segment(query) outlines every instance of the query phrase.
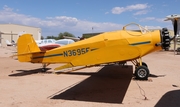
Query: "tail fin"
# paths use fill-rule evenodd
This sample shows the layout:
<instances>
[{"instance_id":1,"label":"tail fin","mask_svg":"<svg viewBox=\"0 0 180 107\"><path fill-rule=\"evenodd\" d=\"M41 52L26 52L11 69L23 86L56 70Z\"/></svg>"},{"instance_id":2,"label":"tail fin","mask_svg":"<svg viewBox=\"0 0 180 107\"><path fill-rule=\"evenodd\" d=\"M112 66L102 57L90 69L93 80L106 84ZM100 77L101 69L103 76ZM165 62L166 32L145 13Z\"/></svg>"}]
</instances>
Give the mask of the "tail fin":
<instances>
[{"instance_id":1,"label":"tail fin","mask_svg":"<svg viewBox=\"0 0 180 107\"><path fill-rule=\"evenodd\" d=\"M20 36L17 42L17 51L18 55L16 56L18 56L18 60L21 62L30 62L31 60L31 56L32 58L33 53L41 52L41 51L35 41L32 35L30 34L22 34L24 35Z\"/></svg>"}]
</instances>

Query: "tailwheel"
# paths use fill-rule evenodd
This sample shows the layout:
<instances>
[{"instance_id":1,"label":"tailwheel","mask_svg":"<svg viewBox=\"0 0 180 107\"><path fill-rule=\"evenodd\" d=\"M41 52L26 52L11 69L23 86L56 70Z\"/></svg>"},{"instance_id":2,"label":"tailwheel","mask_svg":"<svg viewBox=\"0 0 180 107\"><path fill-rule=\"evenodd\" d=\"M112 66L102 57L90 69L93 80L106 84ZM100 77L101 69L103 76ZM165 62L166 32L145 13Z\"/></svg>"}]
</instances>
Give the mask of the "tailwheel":
<instances>
[{"instance_id":1,"label":"tailwheel","mask_svg":"<svg viewBox=\"0 0 180 107\"><path fill-rule=\"evenodd\" d=\"M137 79L143 80L147 80L149 75L149 70L146 66L142 65L143 66L138 66L135 71L135 75Z\"/></svg>"},{"instance_id":2,"label":"tailwheel","mask_svg":"<svg viewBox=\"0 0 180 107\"><path fill-rule=\"evenodd\" d=\"M50 63L45 64L47 63L41 65L43 66L41 70L42 72L46 72L47 70L47 68L46 68L49 64Z\"/></svg>"},{"instance_id":3,"label":"tailwheel","mask_svg":"<svg viewBox=\"0 0 180 107\"><path fill-rule=\"evenodd\" d=\"M46 72L48 70L46 68L42 68L41 70L42 72Z\"/></svg>"}]
</instances>

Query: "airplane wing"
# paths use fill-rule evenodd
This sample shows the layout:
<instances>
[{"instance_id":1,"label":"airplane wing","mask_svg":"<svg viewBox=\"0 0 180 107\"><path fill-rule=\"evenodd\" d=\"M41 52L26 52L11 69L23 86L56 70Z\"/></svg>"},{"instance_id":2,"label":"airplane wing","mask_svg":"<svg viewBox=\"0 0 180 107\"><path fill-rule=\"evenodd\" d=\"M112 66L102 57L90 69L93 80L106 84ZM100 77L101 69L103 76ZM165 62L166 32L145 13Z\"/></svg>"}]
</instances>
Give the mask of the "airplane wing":
<instances>
[{"instance_id":1,"label":"airplane wing","mask_svg":"<svg viewBox=\"0 0 180 107\"><path fill-rule=\"evenodd\" d=\"M81 39L79 38L72 37L64 36L62 37L66 39L71 39L75 41L79 41Z\"/></svg>"},{"instance_id":2,"label":"airplane wing","mask_svg":"<svg viewBox=\"0 0 180 107\"><path fill-rule=\"evenodd\" d=\"M166 17L165 21L172 20L174 20L176 18L180 18L180 15L174 14L175 15L170 15L166 16Z\"/></svg>"}]
</instances>

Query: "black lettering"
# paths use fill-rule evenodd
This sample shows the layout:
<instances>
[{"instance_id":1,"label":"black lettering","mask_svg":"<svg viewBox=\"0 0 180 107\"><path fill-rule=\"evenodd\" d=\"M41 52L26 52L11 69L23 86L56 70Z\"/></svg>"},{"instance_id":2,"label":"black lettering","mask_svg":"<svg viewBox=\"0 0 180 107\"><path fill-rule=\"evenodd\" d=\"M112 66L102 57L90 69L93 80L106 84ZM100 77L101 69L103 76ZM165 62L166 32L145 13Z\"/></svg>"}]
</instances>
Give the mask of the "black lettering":
<instances>
[{"instance_id":1,"label":"black lettering","mask_svg":"<svg viewBox=\"0 0 180 107\"><path fill-rule=\"evenodd\" d=\"M70 50L68 50L68 55L71 56L72 56L72 51Z\"/></svg>"},{"instance_id":2,"label":"black lettering","mask_svg":"<svg viewBox=\"0 0 180 107\"><path fill-rule=\"evenodd\" d=\"M68 57L68 52L66 51L62 52L64 53L64 57Z\"/></svg>"},{"instance_id":3,"label":"black lettering","mask_svg":"<svg viewBox=\"0 0 180 107\"><path fill-rule=\"evenodd\" d=\"M81 50L79 49L77 49L77 55L81 55Z\"/></svg>"},{"instance_id":4,"label":"black lettering","mask_svg":"<svg viewBox=\"0 0 180 107\"><path fill-rule=\"evenodd\" d=\"M81 51L82 54L85 54L85 48L82 48Z\"/></svg>"},{"instance_id":5,"label":"black lettering","mask_svg":"<svg viewBox=\"0 0 180 107\"><path fill-rule=\"evenodd\" d=\"M73 57L74 56L76 56L76 50L72 50Z\"/></svg>"},{"instance_id":6,"label":"black lettering","mask_svg":"<svg viewBox=\"0 0 180 107\"><path fill-rule=\"evenodd\" d=\"M86 48L86 54L89 50L89 47Z\"/></svg>"}]
</instances>

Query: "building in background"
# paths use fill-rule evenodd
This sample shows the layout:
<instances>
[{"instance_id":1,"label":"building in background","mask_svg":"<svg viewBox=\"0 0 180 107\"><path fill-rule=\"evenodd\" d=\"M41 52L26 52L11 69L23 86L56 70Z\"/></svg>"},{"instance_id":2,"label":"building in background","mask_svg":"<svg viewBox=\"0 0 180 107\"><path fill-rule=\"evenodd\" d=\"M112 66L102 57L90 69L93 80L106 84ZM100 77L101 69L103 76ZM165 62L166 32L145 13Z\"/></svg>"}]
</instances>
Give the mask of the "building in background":
<instances>
[{"instance_id":1,"label":"building in background","mask_svg":"<svg viewBox=\"0 0 180 107\"><path fill-rule=\"evenodd\" d=\"M0 39L1 37L0 41L0 45L2 46L6 46L6 42L7 40L11 42L14 41L16 43L19 37L19 35L23 34L24 33L32 34L35 40L40 40L41 38L41 29L36 27L28 26L21 25L15 24L0 24Z\"/></svg>"}]
</instances>

